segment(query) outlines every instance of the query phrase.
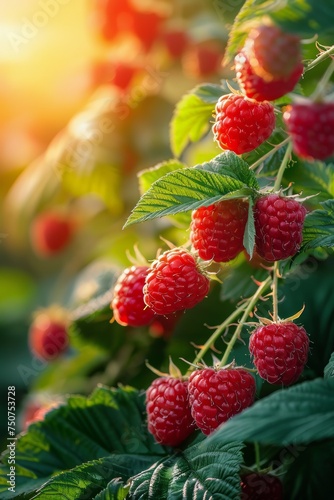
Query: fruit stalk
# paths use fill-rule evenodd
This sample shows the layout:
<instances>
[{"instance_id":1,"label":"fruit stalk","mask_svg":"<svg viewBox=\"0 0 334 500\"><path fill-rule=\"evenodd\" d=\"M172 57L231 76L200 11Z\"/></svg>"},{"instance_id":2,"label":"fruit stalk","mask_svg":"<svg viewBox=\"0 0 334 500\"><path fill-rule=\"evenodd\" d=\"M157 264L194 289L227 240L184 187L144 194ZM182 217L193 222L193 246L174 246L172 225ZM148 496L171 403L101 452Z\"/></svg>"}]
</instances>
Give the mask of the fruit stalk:
<instances>
[{"instance_id":1,"label":"fruit stalk","mask_svg":"<svg viewBox=\"0 0 334 500\"><path fill-rule=\"evenodd\" d=\"M278 261L275 261L274 265L273 276L272 290L273 302L273 321L276 322L278 321L278 283L279 267Z\"/></svg>"},{"instance_id":2,"label":"fruit stalk","mask_svg":"<svg viewBox=\"0 0 334 500\"><path fill-rule=\"evenodd\" d=\"M271 276L268 276L266 280L262 282L258 289L250 299L246 308L233 335L231 339L228 344L223 357L221 361L219 366L223 366L227 364L228 359L231 352L237 339L238 339L245 322L250 314L252 310L263 293L271 282Z\"/></svg>"},{"instance_id":3,"label":"fruit stalk","mask_svg":"<svg viewBox=\"0 0 334 500\"><path fill-rule=\"evenodd\" d=\"M287 147L286 151L279 169L277 175L273 190L273 191L277 191L281 188L281 184L285 169L286 169L288 162L289 161L292 149L292 143L290 142Z\"/></svg>"},{"instance_id":4,"label":"fruit stalk","mask_svg":"<svg viewBox=\"0 0 334 500\"><path fill-rule=\"evenodd\" d=\"M327 68L327 69L323 75L316 88L312 95L309 98L315 102L319 101L321 102L324 96L326 89L328 83L334 71L334 61L333 59Z\"/></svg>"},{"instance_id":5,"label":"fruit stalk","mask_svg":"<svg viewBox=\"0 0 334 500\"><path fill-rule=\"evenodd\" d=\"M305 69L305 72L310 70L314 68L314 67L322 62L328 57L330 57L333 53L334 55L334 45L330 47L330 48L323 52L315 59L308 64Z\"/></svg>"},{"instance_id":6,"label":"fruit stalk","mask_svg":"<svg viewBox=\"0 0 334 500\"><path fill-rule=\"evenodd\" d=\"M288 137L285 139L280 143L274 146L270 151L265 154L258 160L249 167L251 169L249 170L254 170L262 163L268 158L272 155L282 147L290 141L290 137Z\"/></svg>"}]
</instances>

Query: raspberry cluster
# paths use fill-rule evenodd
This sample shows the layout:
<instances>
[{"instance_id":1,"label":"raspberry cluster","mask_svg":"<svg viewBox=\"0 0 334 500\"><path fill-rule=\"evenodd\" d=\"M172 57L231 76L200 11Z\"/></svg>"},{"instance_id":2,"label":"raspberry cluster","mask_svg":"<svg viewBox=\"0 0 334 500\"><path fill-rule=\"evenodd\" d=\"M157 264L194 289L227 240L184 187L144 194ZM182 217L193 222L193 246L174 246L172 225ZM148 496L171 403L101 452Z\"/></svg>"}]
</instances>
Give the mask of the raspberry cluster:
<instances>
[{"instance_id":1,"label":"raspberry cluster","mask_svg":"<svg viewBox=\"0 0 334 500\"><path fill-rule=\"evenodd\" d=\"M186 382L179 378L167 377L156 378L146 392L146 406L148 418L148 428L158 442L165 445L176 446L180 444L197 428L207 435L214 431L218 426L254 403L255 393L255 381L252 375L243 368L201 368L195 370Z\"/></svg>"}]
</instances>

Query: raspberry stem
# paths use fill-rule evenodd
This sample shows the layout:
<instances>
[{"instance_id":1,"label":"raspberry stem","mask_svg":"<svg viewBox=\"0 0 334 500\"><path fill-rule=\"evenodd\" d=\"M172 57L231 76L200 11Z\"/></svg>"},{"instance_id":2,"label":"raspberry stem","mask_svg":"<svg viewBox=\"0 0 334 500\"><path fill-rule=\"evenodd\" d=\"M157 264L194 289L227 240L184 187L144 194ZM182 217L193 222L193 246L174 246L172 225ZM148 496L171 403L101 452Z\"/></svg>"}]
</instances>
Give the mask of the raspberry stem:
<instances>
[{"instance_id":1,"label":"raspberry stem","mask_svg":"<svg viewBox=\"0 0 334 500\"><path fill-rule=\"evenodd\" d=\"M241 314L245 307L245 303L240 306L232 313L226 319L221 325L219 325L213 333L202 347L192 364L196 366L202 359L207 352L214 344L217 339L223 331L230 324ZM186 376L190 374L195 367L191 366L188 371Z\"/></svg>"},{"instance_id":2,"label":"raspberry stem","mask_svg":"<svg viewBox=\"0 0 334 500\"><path fill-rule=\"evenodd\" d=\"M314 68L317 65L325 60L325 59L333 54L334 54L334 46L333 44L330 48L325 51L321 53L318 57L308 64L306 68L305 67L305 72L310 70Z\"/></svg>"},{"instance_id":3,"label":"raspberry stem","mask_svg":"<svg viewBox=\"0 0 334 500\"><path fill-rule=\"evenodd\" d=\"M255 462L256 466L256 470L259 471L261 470L260 451L259 442L254 442L255 461Z\"/></svg>"},{"instance_id":4,"label":"raspberry stem","mask_svg":"<svg viewBox=\"0 0 334 500\"><path fill-rule=\"evenodd\" d=\"M249 170L254 170L262 163L279 149L290 141L290 137L288 137L285 139L280 143L274 146L269 152L264 155L258 160L249 167L251 169Z\"/></svg>"},{"instance_id":5,"label":"raspberry stem","mask_svg":"<svg viewBox=\"0 0 334 500\"><path fill-rule=\"evenodd\" d=\"M234 333L228 344L223 357L221 361L219 366L223 366L227 364L228 359L236 341L239 337L242 329L248 317L262 294L266 289L271 282L272 281L271 276L267 276L269 277L264 281L261 284L257 290L254 294L249 300L248 304L244 312Z\"/></svg>"},{"instance_id":6,"label":"raspberry stem","mask_svg":"<svg viewBox=\"0 0 334 500\"><path fill-rule=\"evenodd\" d=\"M278 321L278 281L279 271L278 262L277 260L274 264L273 277L272 287L273 305L273 321L276 322Z\"/></svg>"},{"instance_id":7,"label":"raspberry stem","mask_svg":"<svg viewBox=\"0 0 334 500\"><path fill-rule=\"evenodd\" d=\"M334 61L333 59L327 68L327 69L323 75L315 90L311 96L309 98L315 102L319 101L321 102L325 94L327 85L334 71Z\"/></svg>"},{"instance_id":8,"label":"raspberry stem","mask_svg":"<svg viewBox=\"0 0 334 500\"><path fill-rule=\"evenodd\" d=\"M281 186L282 179L286 168L289 161L292 149L292 144L293 143L289 142L286 151L279 169L277 175L273 190L276 192L280 190Z\"/></svg>"}]
</instances>

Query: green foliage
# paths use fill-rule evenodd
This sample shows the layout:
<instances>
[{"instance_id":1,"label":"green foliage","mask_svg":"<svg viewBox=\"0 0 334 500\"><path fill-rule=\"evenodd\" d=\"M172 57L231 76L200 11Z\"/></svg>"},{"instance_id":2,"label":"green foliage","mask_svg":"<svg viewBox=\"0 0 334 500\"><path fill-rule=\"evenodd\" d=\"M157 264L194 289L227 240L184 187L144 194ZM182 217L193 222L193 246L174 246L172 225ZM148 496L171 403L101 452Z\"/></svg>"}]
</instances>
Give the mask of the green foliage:
<instances>
[{"instance_id":1,"label":"green foliage","mask_svg":"<svg viewBox=\"0 0 334 500\"><path fill-rule=\"evenodd\" d=\"M257 400L255 404L223 424L208 438L197 431L179 448L173 449L159 445L148 431L144 389L154 375L144 370L145 360L165 371L169 356L189 361L199 354L213 331L219 333L201 360L212 364L212 355L220 357L233 335L235 324L243 316L243 307L272 270L265 268L241 254L231 262L209 267L223 283L213 282L208 298L180 317L171 337L154 337L152 326L140 328L123 327L112 321L111 303L114 285L121 270L110 261L93 262L78 275L64 301L71 315L71 351L48 366L33 384L33 390L82 393L66 397L66 403L48 413L43 421L32 424L16 441L16 492L8 492L9 451L3 452L0 468L0 497L4 499L61 498L70 500L179 499L238 499L240 495L240 468L255 467L249 444L258 443L264 468L279 467L287 495L292 499L329 498L332 493L332 469L334 461L334 332L332 271L333 259L322 262L334 251L334 171L332 162L308 162L293 155L282 177L283 193L301 195L308 210L304 225L302 247L297 255L279 264L279 314L282 319L294 314L306 304L302 319L310 339L311 349L300 383L288 388L273 387L257 375ZM276 128L270 139L242 157L230 151L218 154L206 144L216 103L220 96L230 91L228 85L208 84L198 85L178 102L170 124L171 149L175 157L138 173L140 198L124 226L167 216L171 225L160 224L143 230L149 255L165 228L181 242L190 237L188 230L192 210L223 200L242 198L249 201L249 214L243 241L246 252L252 257L255 243L253 204L260 192L272 188L287 149L287 136L281 112L292 97L287 95L276 101ZM264 16L273 20L285 30L304 37L333 35L334 0L293 0L289 2L269 0L246 0L230 32L225 61L229 66L252 26ZM84 135L69 151L62 149L56 168L63 186L71 196L96 195L114 218L122 212L121 177L116 157L97 161L83 153ZM273 307L268 284L268 295L260 298L241 327L231 355L238 366L253 367L248 347L248 331L258 320L253 314L269 317ZM164 120L162 105L170 112L170 104L163 99L153 99L137 111L126 102L126 112L135 114L140 127L128 132L127 138L133 134L140 148L146 139L146 126L160 130ZM35 288L22 272L14 278L17 286L10 286L13 273L0 277L5 308L24 308ZM166 159L172 152L157 139L150 144L150 153ZM100 385L91 396L85 397L97 381L112 385L120 383L138 387L121 386L116 389ZM191 167L178 160L181 156L202 159L188 162ZM292 450L293 461L287 459L285 449ZM223 324L235 311L236 306L240 314ZM302 88L297 86L294 93L302 94ZM108 246L121 242L115 237ZM137 234L134 230L130 241L136 240Z\"/></svg>"},{"instance_id":2,"label":"green foliage","mask_svg":"<svg viewBox=\"0 0 334 500\"><path fill-rule=\"evenodd\" d=\"M129 492L131 498L153 500L160 498L172 499L197 498L202 500L206 498L225 499L235 499L239 496L240 488L239 469L242 457L240 443L231 443L224 445L217 443L207 446L205 440L197 444L193 445L169 458L164 459L151 468L141 473L132 480Z\"/></svg>"},{"instance_id":3,"label":"green foliage","mask_svg":"<svg viewBox=\"0 0 334 500\"><path fill-rule=\"evenodd\" d=\"M239 469L242 458L241 443L215 444L207 446L203 436L185 450L168 453L168 449L155 443L145 424L144 395L131 388L110 389L101 386L88 398L70 396L65 405L48 413L44 421L30 425L27 433L19 437L16 446L16 493L7 491L8 452L3 453L1 466L0 487L1 498L26 498L25 494L35 493L34 497L42 500L54 496L76 500L87 498L99 500L108 499L124 499L129 492L130 498L182 498L186 490L186 498L192 498L195 491L201 491L201 499L213 494L218 498L237 498L239 490ZM126 485L130 479L130 486Z\"/></svg>"},{"instance_id":4,"label":"green foliage","mask_svg":"<svg viewBox=\"0 0 334 500\"><path fill-rule=\"evenodd\" d=\"M138 174L139 181L139 185L141 194L145 193L151 186L157 180L171 172L185 168L187 167L182 163L177 160L170 160L159 164L154 167L143 170Z\"/></svg>"},{"instance_id":5,"label":"green foliage","mask_svg":"<svg viewBox=\"0 0 334 500\"><path fill-rule=\"evenodd\" d=\"M155 443L153 438L148 432L144 422L145 417L144 412L143 395L131 388L111 389L100 387L89 397L73 396L68 397L67 404L48 413L44 421L31 425L28 432L20 437L16 443L16 494L7 491L8 453L3 453L0 474L0 490L1 498L23 498L23 492L36 490L46 482L46 493L42 490L38 498L44 498L50 490L68 494L71 499L87 498L87 494L98 493L113 479L120 477L127 478L148 467L166 453L165 449ZM105 482L96 485L98 477Z\"/></svg>"},{"instance_id":6,"label":"green foliage","mask_svg":"<svg viewBox=\"0 0 334 500\"><path fill-rule=\"evenodd\" d=\"M170 130L170 137L172 150L176 157L180 156L190 142L195 142L201 139L207 132L210 126L209 122L212 117L216 103L221 95L227 93L221 86L210 84L205 84L194 88L191 92L183 97L176 107L171 123Z\"/></svg>"},{"instance_id":7,"label":"green foliage","mask_svg":"<svg viewBox=\"0 0 334 500\"><path fill-rule=\"evenodd\" d=\"M288 2L271 0L246 0L234 22L229 38L227 50L225 56L225 63L227 64L232 61L238 50L242 47L250 28L260 21L263 16L269 17L285 31L291 32L303 38L310 38L317 34L321 35L325 34L329 35L333 35L334 17L334 0L293 0Z\"/></svg>"},{"instance_id":8,"label":"green foliage","mask_svg":"<svg viewBox=\"0 0 334 500\"><path fill-rule=\"evenodd\" d=\"M299 444L306 444L323 439L334 438L334 428L332 424L334 417L334 379L317 379L305 382L282 391L278 391L262 399L249 408L226 423L208 439L209 443L226 442L236 439L247 441L278 445Z\"/></svg>"},{"instance_id":9,"label":"green foliage","mask_svg":"<svg viewBox=\"0 0 334 500\"><path fill-rule=\"evenodd\" d=\"M323 209L314 210L306 216L303 231L303 250L307 249L321 247L330 248L334 247L334 198L321 203Z\"/></svg>"},{"instance_id":10,"label":"green foliage","mask_svg":"<svg viewBox=\"0 0 334 500\"><path fill-rule=\"evenodd\" d=\"M140 199L127 221L125 227L131 224L141 222L155 218L196 209L202 206L207 206L223 199L239 198L252 196L258 186L255 175L248 168L247 164L239 157L233 153L227 152L219 155L209 162L201 165L171 172L154 182L151 187Z\"/></svg>"},{"instance_id":11,"label":"green foliage","mask_svg":"<svg viewBox=\"0 0 334 500\"><path fill-rule=\"evenodd\" d=\"M299 193L303 196L310 197L307 201L307 205L313 208L319 208L319 203L325 201L330 198L334 198L334 164L327 164L317 161L310 163L294 158L294 163L293 168L289 169L285 174L286 183L289 183L293 182L294 192Z\"/></svg>"},{"instance_id":12,"label":"green foliage","mask_svg":"<svg viewBox=\"0 0 334 500\"><path fill-rule=\"evenodd\" d=\"M329 379L334 378L334 353L332 353L331 357L328 364L326 366L324 370L324 377L325 379Z\"/></svg>"}]
</instances>

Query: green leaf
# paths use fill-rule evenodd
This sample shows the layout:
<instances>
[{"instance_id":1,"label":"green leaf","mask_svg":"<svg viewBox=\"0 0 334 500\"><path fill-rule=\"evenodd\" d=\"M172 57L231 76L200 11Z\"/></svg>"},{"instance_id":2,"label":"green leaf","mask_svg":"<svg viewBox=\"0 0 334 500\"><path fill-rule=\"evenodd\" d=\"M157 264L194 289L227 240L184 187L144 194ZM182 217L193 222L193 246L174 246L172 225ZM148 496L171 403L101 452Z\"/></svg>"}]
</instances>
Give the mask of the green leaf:
<instances>
[{"instance_id":1,"label":"green leaf","mask_svg":"<svg viewBox=\"0 0 334 500\"><path fill-rule=\"evenodd\" d=\"M170 139L172 150L176 157L180 156L190 142L195 142L201 139L208 131L210 127L210 122L217 102L220 96L227 92L223 88L217 85L207 84L195 88L188 94L185 95L177 105L171 122L170 131Z\"/></svg>"},{"instance_id":2,"label":"green leaf","mask_svg":"<svg viewBox=\"0 0 334 500\"><path fill-rule=\"evenodd\" d=\"M224 424L213 434L208 439L210 443L222 443L237 439L247 441L278 445L299 444L304 444L323 439L334 438L334 379L317 379L302 383L284 390L279 390L257 402L251 407L234 417Z\"/></svg>"},{"instance_id":3,"label":"green leaf","mask_svg":"<svg viewBox=\"0 0 334 500\"><path fill-rule=\"evenodd\" d=\"M132 212L124 227L136 223L156 218L196 209L202 206L207 206L220 200L252 196L258 186L256 178L253 172L249 170L247 163L233 153L229 152L219 155L208 163L185 169L172 172L157 180L141 198Z\"/></svg>"},{"instance_id":4,"label":"green leaf","mask_svg":"<svg viewBox=\"0 0 334 500\"><path fill-rule=\"evenodd\" d=\"M139 181L139 185L141 194L145 193L151 186L154 182L163 176L170 172L181 169L186 168L186 165L177 160L171 160L160 163L154 167L143 170L138 174Z\"/></svg>"},{"instance_id":5,"label":"green leaf","mask_svg":"<svg viewBox=\"0 0 334 500\"><path fill-rule=\"evenodd\" d=\"M145 415L144 395L131 388L110 389L99 386L89 398L78 396L69 396L67 404L48 413L43 421L35 423L28 428L28 432L21 435L16 442L16 496L6 496L9 453L5 452L1 455L2 463L0 470L0 490L1 498L18 498L23 492L36 490L52 476L65 470L81 467L83 463L117 454L121 456L126 455L122 463L128 472L124 471L124 477L132 475L136 461L147 466L166 454L165 449L156 443L147 429ZM119 471L107 478L120 477Z\"/></svg>"},{"instance_id":6,"label":"green leaf","mask_svg":"<svg viewBox=\"0 0 334 500\"><path fill-rule=\"evenodd\" d=\"M291 460L284 478L284 490L289 493L288 500L315 500L327 500L333 496L333 475L334 453L334 439L314 443L306 447L302 446L291 447L291 452L293 459ZM282 450L283 456L287 455L286 450Z\"/></svg>"},{"instance_id":7,"label":"green leaf","mask_svg":"<svg viewBox=\"0 0 334 500\"><path fill-rule=\"evenodd\" d=\"M227 64L231 62L238 51L242 47L251 27L262 19L263 16L269 17L285 31L294 33L304 38L309 38L316 34L323 34L324 32L333 33L334 19L334 0L292 0L288 2L281 0L247 0L244 4L236 18L231 31L225 56L224 63Z\"/></svg>"},{"instance_id":8,"label":"green leaf","mask_svg":"<svg viewBox=\"0 0 334 500\"><path fill-rule=\"evenodd\" d=\"M302 250L306 250L312 248L322 247L333 248L334 246L334 199L320 203L325 208L315 210L306 216L303 229L303 235Z\"/></svg>"},{"instance_id":9,"label":"green leaf","mask_svg":"<svg viewBox=\"0 0 334 500\"><path fill-rule=\"evenodd\" d=\"M332 35L334 32L334 0L291 0L288 2L281 2L281 8L278 4L275 10L270 14L273 20L280 25L283 30L294 33L304 38L313 36L315 34L321 35L325 32ZM272 2L273 4L278 2Z\"/></svg>"},{"instance_id":10,"label":"green leaf","mask_svg":"<svg viewBox=\"0 0 334 500\"><path fill-rule=\"evenodd\" d=\"M243 244L250 258L252 258L255 244L255 228L253 208L253 202L252 198L249 198L248 217L244 235Z\"/></svg>"},{"instance_id":11,"label":"green leaf","mask_svg":"<svg viewBox=\"0 0 334 500\"><path fill-rule=\"evenodd\" d=\"M226 446L219 443L208 445L205 440L200 443L189 447L185 451L181 451L169 458L156 463L149 469L139 474L132 480L129 492L130 498L147 500L166 499L188 499L195 498L199 500L210 498L226 500L237 499L240 494L240 486L239 469L242 458L241 450L242 444L229 442Z\"/></svg>"},{"instance_id":12,"label":"green leaf","mask_svg":"<svg viewBox=\"0 0 334 500\"><path fill-rule=\"evenodd\" d=\"M233 152L227 151L220 154L211 160L193 168L202 169L214 173L218 173L222 175L230 177L241 182L247 186L257 190L259 186L256 177L253 172L249 168L247 163L241 158Z\"/></svg>"},{"instance_id":13,"label":"green leaf","mask_svg":"<svg viewBox=\"0 0 334 500\"><path fill-rule=\"evenodd\" d=\"M104 202L105 206L115 215L119 215L123 209L123 202L120 195L121 191L121 172L119 168L115 166L107 164L98 163L82 168L80 166L66 165L62 166L60 173L63 186L71 195L75 196L94 195Z\"/></svg>"},{"instance_id":14,"label":"green leaf","mask_svg":"<svg viewBox=\"0 0 334 500\"><path fill-rule=\"evenodd\" d=\"M297 159L293 168L286 171L284 177L288 183L293 183L294 188L294 192L299 193L306 197L310 196L311 198L307 201L308 205L314 206L318 208L319 202L326 201L327 199L334 198L334 164L327 165L322 162L314 162L310 163Z\"/></svg>"},{"instance_id":15,"label":"green leaf","mask_svg":"<svg viewBox=\"0 0 334 500\"><path fill-rule=\"evenodd\" d=\"M123 482L120 478L116 478L109 482L106 488L93 498L96 500L125 500L128 494L129 486L125 486Z\"/></svg>"},{"instance_id":16,"label":"green leaf","mask_svg":"<svg viewBox=\"0 0 334 500\"><path fill-rule=\"evenodd\" d=\"M334 378L334 353L332 353L328 364L326 366L324 370L324 377L325 379L329 379Z\"/></svg>"},{"instance_id":17,"label":"green leaf","mask_svg":"<svg viewBox=\"0 0 334 500\"><path fill-rule=\"evenodd\" d=\"M124 498L126 491L123 484L118 481L116 484L112 479L126 480L152 464L150 457L141 457L136 455L122 454L114 454L107 457L89 462L59 474L47 481L37 493L34 498L41 500L46 500L51 497L61 498L65 500L83 500L89 498L108 498L102 495L105 486L111 483L108 489L110 494L109 498Z\"/></svg>"}]
</instances>

